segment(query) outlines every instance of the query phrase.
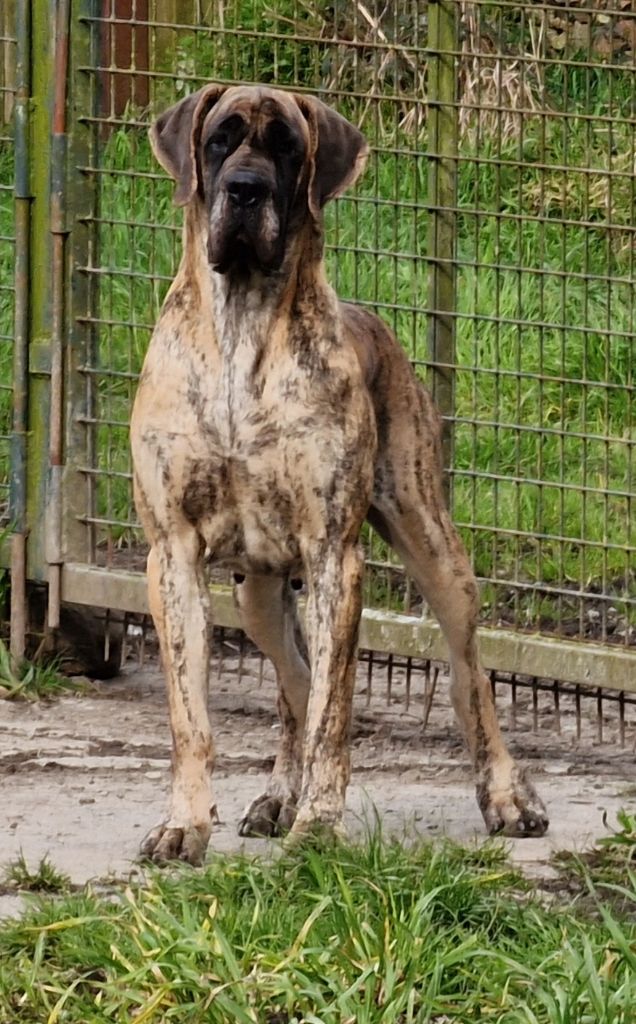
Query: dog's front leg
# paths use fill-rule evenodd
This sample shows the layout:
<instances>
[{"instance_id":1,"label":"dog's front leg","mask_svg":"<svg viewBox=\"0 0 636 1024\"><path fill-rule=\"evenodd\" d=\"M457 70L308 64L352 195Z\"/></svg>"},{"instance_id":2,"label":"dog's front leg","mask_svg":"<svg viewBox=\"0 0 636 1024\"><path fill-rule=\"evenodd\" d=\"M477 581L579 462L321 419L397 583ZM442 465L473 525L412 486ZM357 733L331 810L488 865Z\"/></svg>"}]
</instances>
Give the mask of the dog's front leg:
<instances>
[{"instance_id":1,"label":"dog's front leg","mask_svg":"<svg viewBox=\"0 0 636 1024\"><path fill-rule=\"evenodd\" d=\"M303 778L297 816L291 835L301 835L323 825L337 829L343 814L346 790L350 773L349 737L356 662L356 649L360 615L363 556L358 544L350 544L339 549L321 543L312 547L305 557L309 594L307 612L307 624L311 669L311 684L303 747Z\"/></svg>"},{"instance_id":2,"label":"dog's front leg","mask_svg":"<svg viewBox=\"0 0 636 1024\"><path fill-rule=\"evenodd\" d=\"M152 547L148 562L149 604L159 638L167 685L172 743L172 793L169 817L148 834L141 845L141 854L159 863L176 858L198 865L203 859L211 831L212 798L211 781L214 751L207 707L209 656L208 628L209 602L205 583L199 539L194 532L184 537L171 537Z\"/></svg>"}]
</instances>

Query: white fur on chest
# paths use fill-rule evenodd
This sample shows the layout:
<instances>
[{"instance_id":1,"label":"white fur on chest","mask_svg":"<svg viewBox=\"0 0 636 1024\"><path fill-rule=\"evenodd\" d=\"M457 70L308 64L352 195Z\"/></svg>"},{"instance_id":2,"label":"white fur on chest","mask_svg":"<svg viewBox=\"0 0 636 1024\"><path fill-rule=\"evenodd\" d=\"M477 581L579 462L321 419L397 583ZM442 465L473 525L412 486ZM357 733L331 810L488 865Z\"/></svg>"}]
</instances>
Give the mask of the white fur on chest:
<instances>
[{"instance_id":1,"label":"white fur on chest","mask_svg":"<svg viewBox=\"0 0 636 1024\"><path fill-rule=\"evenodd\" d=\"M276 309L274 301L260 289L230 290L224 278L212 272L213 306L215 329L220 358L220 371L211 388L212 413L219 438L227 455L234 455L249 427L252 414L256 413L259 403L254 390L255 371L270 340Z\"/></svg>"}]
</instances>

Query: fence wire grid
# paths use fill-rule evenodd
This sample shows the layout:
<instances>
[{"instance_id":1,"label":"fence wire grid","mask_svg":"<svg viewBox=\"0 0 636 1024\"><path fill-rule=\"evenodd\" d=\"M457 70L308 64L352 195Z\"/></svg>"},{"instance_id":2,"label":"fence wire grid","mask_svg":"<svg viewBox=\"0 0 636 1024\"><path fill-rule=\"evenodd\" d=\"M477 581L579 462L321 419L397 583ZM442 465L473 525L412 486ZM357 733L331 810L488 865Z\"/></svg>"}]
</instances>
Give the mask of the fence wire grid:
<instances>
[{"instance_id":1,"label":"fence wire grid","mask_svg":"<svg viewBox=\"0 0 636 1024\"><path fill-rule=\"evenodd\" d=\"M636 166L636 0L539 2L431 0L305 2L288 0L71 0L68 93L68 346L65 502L65 560L107 570L144 567L145 548L132 503L128 424L137 378L156 316L180 258L182 214L172 206L173 186L152 158L146 132L154 115L206 82L263 83L320 96L363 129L372 149L366 173L352 191L327 208L327 271L340 296L374 308L395 331L420 377L432 386L446 423L449 496L455 518L483 588L483 624L552 637L599 641L615 651L636 644L634 333L634 270ZM10 396L9 362L12 328L11 130L5 115L0 140L0 349L3 395ZM366 528L366 607L420 616L420 596L382 541ZM7 54L14 40L9 16L0 39ZM12 87L5 70L0 87L5 106ZM1 419L0 458L4 450L10 427Z\"/></svg>"}]
</instances>

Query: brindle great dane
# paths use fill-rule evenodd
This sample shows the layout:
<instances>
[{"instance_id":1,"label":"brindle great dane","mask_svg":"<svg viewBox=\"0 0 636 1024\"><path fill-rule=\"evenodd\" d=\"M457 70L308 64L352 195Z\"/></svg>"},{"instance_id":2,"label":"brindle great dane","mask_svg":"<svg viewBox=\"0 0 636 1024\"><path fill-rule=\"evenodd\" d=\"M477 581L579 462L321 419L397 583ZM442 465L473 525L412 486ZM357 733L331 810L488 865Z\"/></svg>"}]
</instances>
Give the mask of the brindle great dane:
<instances>
[{"instance_id":1,"label":"brindle great dane","mask_svg":"<svg viewBox=\"0 0 636 1024\"><path fill-rule=\"evenodd\" d=\"M267 88L207 86L162 114L150 131L155 155L176 182L175 202L185 207L183 257L159 318L144 365L131 423L136 505L151 548L148 563L149 599L166 671L173 746L172 800L169 817L144 839L142 853L160 862L175 858L200 863L211 835L213 743L207 711L209 624L205 561L227 566L235 573L236 597L245 631L276 666L282 735L267 790L247 810L239 826L240 834L304 833L318 825L339 826L350 770L348 746L364 562L358 538L365 516L397 552L439 620L449 647L453 704L474 765L479 805L489 831L518 837L543 835L548 823L543 804L503 743L477 647L478 588L468 561L445 507L441 482L440 427L437 412L389 329L370 312L338 301L324 275L322 207L356 180L364 166L368 148L361 133L320 101ZM299 629L292 581L301 575L307 582L306 647Z\"/></svg>"}]
</instances>

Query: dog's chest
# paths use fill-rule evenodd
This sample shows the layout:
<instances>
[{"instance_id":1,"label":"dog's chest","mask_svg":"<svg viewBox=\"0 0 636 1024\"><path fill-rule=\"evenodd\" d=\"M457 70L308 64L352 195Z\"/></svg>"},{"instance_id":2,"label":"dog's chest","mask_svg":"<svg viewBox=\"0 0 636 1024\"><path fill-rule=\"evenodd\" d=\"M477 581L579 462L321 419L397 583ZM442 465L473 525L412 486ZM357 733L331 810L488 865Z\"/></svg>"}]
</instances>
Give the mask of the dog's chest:
<instances>
[{"instance_id":1,"label":"dog's chest","mask_svg":"<svg viewBox=\"0 0 636 1024\"><path fill-rule=\"evenodd\" d=\"M300 561L301 536L324 534L326 521L339 521L346 510L362 500L372 477L372 434L368 399L359 386L358 362L338 345L330 348L314 329L305 333L311 342L304 350L294 347L289 320L263 334L262 318L252 317L249 306L233 319L215 318L218 346L211 346L201 321L187 348L171 332L159 332L138 395L139 442L135 460L139 485L151 503L153 494L168 493L170 518L183 516L198 530L214 559L250 570L285 571Z\"/></svg>"},{"instance_id":2,"label":"dog's chest","mask_svg":"<svg viewBox=\"0 0 636 1024\"><path fill-rule=\"evenodd\" d=\"M223 360L216 374L199 379L199 393L192 407L197 418L191 456L185 462L180 483L182 511L201 533L214 560L246 569L273 571L285 569L300 562L299 535L314 521L319 524L325 517L326 497L348 485L345 466L341 464L348 445L342 408L334 410L318 384L313 385L309 375L291 358L259 352L251 337L235 338L230 358Z\"/></svg>"},{"instance_id":3,"label":"dog's chest","mask_svg":"<svg viewBox=\"0 0 636 1024\"><path fill-rule=\"evenodd\" d=\"M197 425L215 459L230 464L248 461L253 475L261 470L270 477L272 460L280 469L284 469L286 454L293 452L313 461L318 436L326 442L332 434L342 433L351 396L351 368L321 356L321 337L312 337L312 359L302 358L290 346L288 322L283 318L267 320L258 304L252 307L247 294L244 308L238 308L236 303L215 317L218 353L211 372L205 365L192 367L190 392L197 415ZM346 391L346 404L341 400Z\"/></svg>"}]
</instances>

